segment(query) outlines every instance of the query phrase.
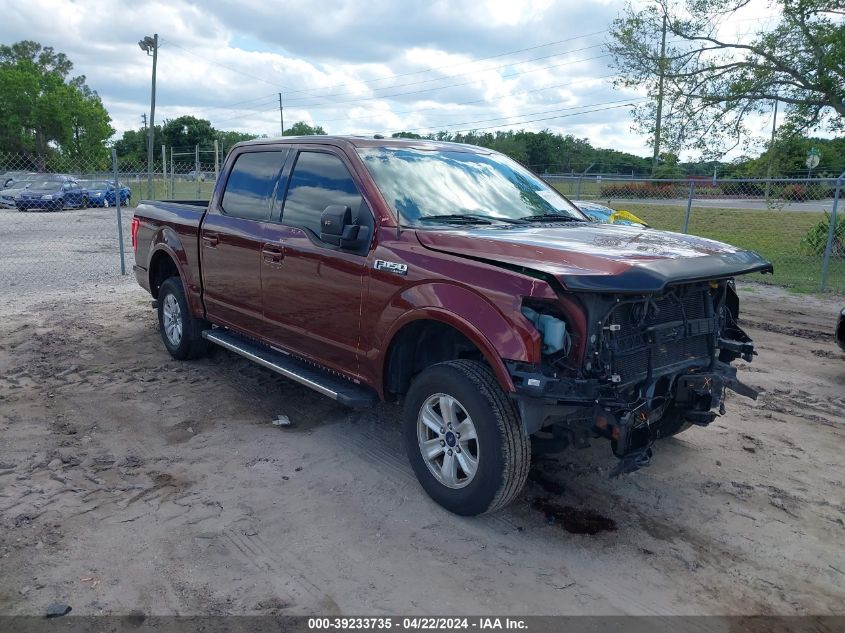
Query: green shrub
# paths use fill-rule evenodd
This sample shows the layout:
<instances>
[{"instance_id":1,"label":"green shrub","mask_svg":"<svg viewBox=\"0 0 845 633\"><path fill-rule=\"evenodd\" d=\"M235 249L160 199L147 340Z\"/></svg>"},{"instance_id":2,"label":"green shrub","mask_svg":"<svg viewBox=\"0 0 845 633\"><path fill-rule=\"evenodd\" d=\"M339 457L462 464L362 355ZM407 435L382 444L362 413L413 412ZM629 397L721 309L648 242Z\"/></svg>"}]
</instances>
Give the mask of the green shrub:
<instances>
[{"instance_id":1,"label":"green shrub","mask_svg":"<svg viewBox=\"0 0 845 633\"><path fill-rule=\"evenodd\" d=\"M600 190L600 194L602 198L643 198L647 199L672 198L685 195L684 187L671 183L635 183L620 183L607 185L603 185Z\"/></svg>"},{"instance_id":2,"label":"green shrub","mask_svg":"<svg viewBox=\"0 0 845 633\"><path fill-rule=\"evenodd\" d=\"M829 213L825 212L825 218L810 229L802 241L802 246L805 251L810 254L820 255L824 254L830 228L831 217ZM845 258L845 221L841 218L837 218L836 227L835 225L832 249L832 256L836 258Z\"/></svg>"}]
</instances>

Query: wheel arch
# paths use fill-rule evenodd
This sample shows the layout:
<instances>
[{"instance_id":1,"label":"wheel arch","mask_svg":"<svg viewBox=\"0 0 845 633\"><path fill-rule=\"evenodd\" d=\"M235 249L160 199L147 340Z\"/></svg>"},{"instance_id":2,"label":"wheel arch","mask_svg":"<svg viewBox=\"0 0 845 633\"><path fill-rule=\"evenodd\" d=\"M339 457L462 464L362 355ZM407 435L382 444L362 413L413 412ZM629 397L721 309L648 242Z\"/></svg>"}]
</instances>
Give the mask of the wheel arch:
<instances>
[{"instance_id":1,"label":"wheel arch","mask_svg":"<svg viewBox=\"0 0 845 633\"><path fill-rule=\"evenodd\" d=\"M153 297L157 299L161 285L169 277L176 276L182 278L182 273L176 258L172 252L165 247L161 247L154 250L152 254L148 268L148 273L150 292Z\"/></svg>"},{"instance_id":2,"label":"wheel arch","mask_svg":"<svg viewBox=\"0 0 845 633\"><path fill-rule=\"evenodd\" d=\"M177 232L168 225L157 230L152 239L147 269L151 295L157 299L158 289L166 277L161 277L160 266L165 265L170 273L175 269L182 283L192 314L203 319L204 313L200 296L199 286L193 276L185 248Z\"/></svg>"},{"instance_id":3,"label":"wheel arch","mask_svg":"<svg viewBox=\"0 0 845 633\"><path fill-rule=\"evenodd\" d=\"M474 326L453 313L441 308L424 308L407 313L393 325L387 337L388 343L382 358L382 387L385 397L401 395L406 392L413 377L427 367L440 362L465 358L476 358L485 362L492 370L501 388L507 392L514 391L514 385L503 361L490 341Z\"/></svg>"}]
</instances>

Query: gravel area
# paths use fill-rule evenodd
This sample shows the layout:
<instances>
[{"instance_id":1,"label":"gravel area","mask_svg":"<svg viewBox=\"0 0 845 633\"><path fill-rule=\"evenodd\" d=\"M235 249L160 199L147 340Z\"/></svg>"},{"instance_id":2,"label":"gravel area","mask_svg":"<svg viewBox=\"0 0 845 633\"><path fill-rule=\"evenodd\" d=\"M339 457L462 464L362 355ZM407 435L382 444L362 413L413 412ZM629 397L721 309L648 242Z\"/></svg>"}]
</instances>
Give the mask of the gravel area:
<instances>
[{"instance_id":1,"label":"gravel area","mask_svg":"<svg viewBox=\"0 0 845 633\"><path fill-rule=\"evenodd\" d=\"M607 474L615 461L606 442L536 460L528 485L515 504L494 515L470 519L450 515L428 499L415 481L404 454L394 405L356 413L222 350L195 362L172 361L161 344L148 297L130 279L106 275L67 286L58 276L36 292L4 291L0 326L0 614L42 614L51 602L71 604L74 614L482 614L842 614L845 601L845 489L842 450L845 431L845 358L831 338L840 299L797 296L766 286L741 285L743 320L761 352L752 365L741 364L740 377L763 392L757 402L730 395L727 416L658 444L652 466L612 481ZM281 414L296 424L282 429L271 424Z\"/></svg>"}]
</instances>

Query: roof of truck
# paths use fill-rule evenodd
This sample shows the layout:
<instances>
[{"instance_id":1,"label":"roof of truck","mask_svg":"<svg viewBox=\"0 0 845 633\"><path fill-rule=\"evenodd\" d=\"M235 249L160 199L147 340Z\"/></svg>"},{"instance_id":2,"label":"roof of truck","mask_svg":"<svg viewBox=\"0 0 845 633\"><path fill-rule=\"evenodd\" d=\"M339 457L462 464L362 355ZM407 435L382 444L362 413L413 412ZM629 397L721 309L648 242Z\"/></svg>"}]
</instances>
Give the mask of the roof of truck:
<instances>
[{"instance_id":1,"label":"roof of truck","mask_svg":"<svg viewBox=\"0 0 845 633\"><path fill-rule=\"evenodd\" d=\"M422 139L400 138L383 138L378 136L348 135L312 135L308 136L290 136L271 138L264 138L240 142L237 146L244 146L274 144L317 144L344 145L357 148L362 147L407 148L434 151L438 150L461 151L471 153L491 153L493 150L477 146L460 143Z\"/></svg>"}]
</instances>

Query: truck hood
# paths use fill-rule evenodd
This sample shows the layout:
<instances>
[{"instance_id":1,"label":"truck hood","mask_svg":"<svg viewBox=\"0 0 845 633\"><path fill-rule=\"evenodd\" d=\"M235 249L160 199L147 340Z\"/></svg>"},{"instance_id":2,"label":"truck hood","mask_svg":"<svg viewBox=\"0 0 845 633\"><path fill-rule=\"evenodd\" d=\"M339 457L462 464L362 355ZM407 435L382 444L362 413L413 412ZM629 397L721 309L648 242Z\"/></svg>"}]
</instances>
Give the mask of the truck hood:
<instances>
[{"instance_id":1,"label":"truck hood","mask_svg":"<svg viewBox=\"0 0 845 633\"><path fill-rule=\"evenodd\" d=\"M416 230L418 240L426 248L510 268L525 269L554 276L567 290L601 292L636 293L662 292L669 283L723 278L753 272L773 272L772 265L756 253L704 238L642 227L579 222L575 223L531 227L511 226L507 228L479 227L451 230Z\"/></svg>"}]
</instances>

